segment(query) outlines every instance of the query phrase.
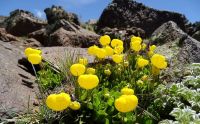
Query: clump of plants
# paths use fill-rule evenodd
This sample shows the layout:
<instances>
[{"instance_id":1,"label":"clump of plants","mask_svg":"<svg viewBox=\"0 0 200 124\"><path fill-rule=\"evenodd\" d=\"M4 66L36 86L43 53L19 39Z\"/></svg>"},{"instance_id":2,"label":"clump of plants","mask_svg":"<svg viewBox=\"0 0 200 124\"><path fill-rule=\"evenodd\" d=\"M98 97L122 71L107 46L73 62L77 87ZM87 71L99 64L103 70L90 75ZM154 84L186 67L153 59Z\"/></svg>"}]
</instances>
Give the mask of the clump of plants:
<instances>
[{"instance_id":1,"label":"clump of plants","mask_svg":"<svg viewBox=\"0 0 200 124\"><path fill-rule=\"evenodd\" d=\"M183 80L180 82L176 83L168 84L168 86L161 84L160 84L154 92L154 96L156 97L153 104L152 104L154 111L155 109L157 113L165 113L163 114L158 115L158 118L163 119L167 119L160 122L161 123L176 123L187 124L191 123L196 124L200 123L200 88L200 64L195 63L197 64L192 64L188 69L188 70L191 74L189 76L185 76Z\"/></svg>"},{"instance_id":2,"label":"clump of plants","mask_svg":"<svg viewBox=\"0 0 200 124\"><path fill-rule=\"evenodd\" d=\"M45 98L43 98L42 106L48 111L49 115L55 115L53 116L48 116L42 115L43 119L40 120L40 123L91 123L107 123L105 124L114 123L156 123L160 120L152 112L147 110L154 102L155 96L153 93L160 83L159 76L161 71L167 68L167 62L164 56L153 52L156 48L156 45L147 46L140 37L132 36L130 44L130 49L124 53L123 41L119 39L112 39L107 35L103 35L99 41L102 47L95 46L95 45L88 48L88 54L95 57L94 62L89 64L87 59L83 57L71 65L67 71L61 73L69 76L66 77L71 77L69 81L70 85L72 83L74 88L70 92L62 91L52 94L45 93ZM25 52L30 63L34 64L38 64L42 61L41 51L30 48L27 48ZM52 86L49 80L44 87ZM43 82L39 76L38 82ZM44 76L42 80L45 80Z\"/></svg>"}]
</instances>

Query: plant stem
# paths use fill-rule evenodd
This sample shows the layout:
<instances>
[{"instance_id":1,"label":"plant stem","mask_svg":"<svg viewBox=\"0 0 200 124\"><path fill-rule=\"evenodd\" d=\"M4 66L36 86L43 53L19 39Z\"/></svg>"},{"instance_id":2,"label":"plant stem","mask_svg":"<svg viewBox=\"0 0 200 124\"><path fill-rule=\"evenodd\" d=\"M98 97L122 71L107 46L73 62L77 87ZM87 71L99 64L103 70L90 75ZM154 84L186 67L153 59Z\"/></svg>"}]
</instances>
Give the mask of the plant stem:
<instances>
[{"instance_id":1,"label":"plant stem","mask_svg":"<svg viewBox=\"0 0 200 124\"><path fill-rule=\"evenodd\" d=\"M36 76L36 80L39 80L34 66L35 65L31 64L35 75Z\"/></svg>"},{"instance_id":2,"label":"plant stem","mask_svg":"<svg viewBox=\"0 0 200 124\"><path fill-rule=\"evenodd\" d=\"M121 113L122 119L122 124L125 124L125 114L123 113Z\"/></svg>"},{"instance_id":3,"label":"plant stem","mask_svg":"<svg viewBox=\"0 0 200 124\"><path fill-rule=\"evenodd\" d=\"M42 98L43 103L45 103L44 100L44 95L42 94L45 94L44 91L43 91L41 86L39 82L39 76L38 78L36 70L33 64L31 64L35 75L36 77L36 79L38 86L39 91Z\"/></svg>"}]
</instances>

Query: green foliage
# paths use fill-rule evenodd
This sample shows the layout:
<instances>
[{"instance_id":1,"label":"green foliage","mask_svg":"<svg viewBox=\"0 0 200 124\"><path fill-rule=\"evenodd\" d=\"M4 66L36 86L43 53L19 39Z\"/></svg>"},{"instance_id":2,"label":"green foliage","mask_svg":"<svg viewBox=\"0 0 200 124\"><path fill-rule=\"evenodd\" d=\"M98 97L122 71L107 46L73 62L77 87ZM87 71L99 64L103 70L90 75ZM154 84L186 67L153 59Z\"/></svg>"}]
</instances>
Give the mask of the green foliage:
<instances>
[{"instance_id":1,"label":"green foliage","mask_svg":"<svg viewBox=\"0 0 200 124\"><path fill-rule=\"evenodd\" d=\"M168 120L164 120L158 123L161 124L199 124L200 122L200 115L198 114L197 113L197 112L188 107L186 108L182 108L184 109L178 108L174 108L172 112L169 114L172 115L174 118L175 116L176 121Z\"/></svg>"},{"instance_id":2,"label":"green foliage","mask_svg":"<svg viewBox=\"0 0 200 124\"><path fill-rule=\"evenodd\" d=\"M62 75L61 75L53 70L49 64L47 63L46 62L43 66L43 69L38 72L39 83L43 90L53 89L54 88L61 85L61 82L63 79Z\"/></svg>"},{"instance_id":3,"label":"green foliage","mask_svg":"<svg viewBox=\"0 0 200 124\"><path fill-rule=\"evenodd\" d=\"M154 102L150 108L160 114L161 115L159 115L161 119L174 119L170 116L174 116L176 120L181 124L184 120L185 122L183 123L189 124L186 122L192 121L198 121L189 117L194 117L197 115L195 114L200 112L200 91L199 93L200 84L199 86L200 80L200 64L194 64L190 66L190 67L191 75L189 76L184 77L183 81L178 83L174 83L168 86L162 85L162 84L158 86L158 88L154 91L154 95L156 98Z\"/></svg>"}]
</instances>

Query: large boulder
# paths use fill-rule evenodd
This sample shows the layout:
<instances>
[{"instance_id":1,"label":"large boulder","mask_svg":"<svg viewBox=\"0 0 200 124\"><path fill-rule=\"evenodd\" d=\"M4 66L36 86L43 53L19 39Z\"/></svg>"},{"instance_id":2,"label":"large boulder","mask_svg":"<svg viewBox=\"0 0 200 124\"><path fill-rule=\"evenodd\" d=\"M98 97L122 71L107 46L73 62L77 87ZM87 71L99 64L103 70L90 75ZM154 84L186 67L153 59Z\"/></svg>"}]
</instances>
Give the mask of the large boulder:
<instances>
[{"instance_id":1,"label":"large boulder","mask_svg":"<svg viewBox=\"0 0 200 124\"><path fill-rule=\"evenodd\" d=\"M28 35L29 37L34 38L39 41L45 46L67 46L84 47L82 48L87 47L96 44L98 44L98 39L99 37L100 36L95 33L88 30L84 29L80 26L72 22L70 22L64 19L61 19L50 25L46 26L46 28L33 32Z\"/></svg>"},{"instance_id":2,"label":"large boulder","mask_svg":"<svg viewBox=\"0 0 200 124\"><path fill-rule=\"evenodd\" d=\"M97 46L98 42L99 35L96 34L87 30L80 28L78 31L77 29L74 31L70 31L66 30L63 28L59 28L59 29L55 31L55 32L50 35L50 41L48 42L49 44L49 46L71 46L85 48L91 46L95 44L96 44Z\"/></svg>"},{"instance_id":3,"label":"large boulder","mask_svg":"<svg viewBox=\"0 0 200 124\"><path fill-rule=\"evenodd\" d=\"M121 29L119 28L135 27L143 29L145 32L146 36L150 36L153 32L156 29L164 23L170 21L170 20L176 22L180 28L184 31L186 31L186 28L187 20L184 15L178 13L165 11L161 11L147 7L142 4L132 0L114 0L106 7L101 15L97 24L97 31L99 31L105 28L106 27L112 28L116 28Z\"/></svg>"},{"instance_id":4,"label":"large boulder","mask_svg":"<svg viewBox=\"0 0 200 124\"><path fill-rule=\"evenodd\" d=\"M29 34L28 35L29 38L33 38L37 40L44 46L48 46L49 36L49 35L46 28L42 28L42 29L36 31Z\"/></svg>"},{"instance_id":5,"label":"large boulder","mask_svg":"<svg viewBox=\"0 0 200 124\"><path fill-rule=\"evenodd\" d=\"M6 42L15 41L19 41L19 38L16 37L6 32L7 31L3 28L0 28L0 40Z\"/></svg>"},{"instance_id":6,"label":"large boulder","mask_svg":"<svg viewBox=\"0 0 200 124\"><path fill-rule=\"evenodd\" d=\"M174 22L170 21L166 23L165 23L157 29L156 29L152 35L151 40L152 40L151 43L153 44L157 44L158 46L156 52L165 55L167 58L169 63L169 67L167 70L167 71L170 76L171 77L168 77L170 81L176 81L179 79L176 77L180 77L180 78L184 76L184 72L188 64L193 63L200 63L200 42L194 39L187 34L179 28L177 24Z\"/></svg>"},{"instance_id":7,"label":"large boulder","mask_svg":"<svg viewBox=\"0 0 200 124\"><path fill-rule=\"evenodd\" d=\"M19 36L24 36L32 32L40 29L45 26L46 26L47 23L45 21L41 20L40 20L37 18L31 13L27 11L21 10L16 10L12 12L11 11L10 15L4 22L6 25L6 31L14 35Z\"/></svg>"},{"instance_id":8,"label":"large boulder","mask_svg":"<svg viewBox=\"0 0 200 124\"><path fill-rule=\"evenodd\" d=\"M196 31L192 36L193 38L199 41L200 41L200 30L198 31Z\"/></svg>"},{"instance_id":9,"label":"large boulder","mask_svg":"<svg viewBox=\"0 0 200 124\"><path fill-rule=\"evenodd\" d=\"M4 28L0 28L0 41L6 42L10 42L10 44L12 44L21 47L19 46L28 47L40 47L42 46L40 42L32 38L23 38L17 37L12 35L7 32L6 31Z\"/></svg>"},{"instance_id":10,"label":"large boulder","mask_svg":"<svg viewBox=\"0 0 200 124\"><path fill-rule=\"evenodd\" d=\"M41 49L43 54L42 56L51 63L56 67L61 66L59 65L63 63L61 62L67 62L65 61L71 58L68 57L72 57L71 59L76 60L76 58L80 57L84 57L87 58L89 63L90 63L94 62L94 58L93 56L89 56L87 52L87 49L85 48L76 48L72 47L68 46L70 47L42 47Z\"/></svg>"},{"instance_id":11,"label":"large boulder","mask_svg":"<svg viewBox=\"0 0 200 124\"><path fill-rule=\"evenodd\" d=\"M33 107L33 104L36 100L36 93L38 92L38 88L36 83L35 82L35 78L32 74L28 72L27 68L23 65L19 64L19 60L24 57L23 52L23 48L21 47L10 44L10 42L4 42L0 41L0 65L1 63L0 72L0 122L2 118L11 118L21 113L27 112L29 106L30 111Z\"/></svg>"},{"instance_id":12,"label":"large boulder","mask_svg":"<svg viewBox=\"0 0 200 124\"><path fill-rule=\"evenodd\" d=\"M76 25L80 25L80 23L77 15L73 13L66 12L61 6L54 6L54 5L50 8L46 8L44 11L46 14L47 19L49 24L52 24L61 19L64 19L70 22L72 22L76 24Z\"/></svg>"},{"instance_id":13,"label":"large boulder","mask_svg":"<svg viewBox=\"0 0 200 124\"><path fill-rule=\"evenodd\" d=\"M5 16L0 16L0 28L4 28L5 26L4 20L5 21L7 17Z\"/></svg>"}]
</instances>

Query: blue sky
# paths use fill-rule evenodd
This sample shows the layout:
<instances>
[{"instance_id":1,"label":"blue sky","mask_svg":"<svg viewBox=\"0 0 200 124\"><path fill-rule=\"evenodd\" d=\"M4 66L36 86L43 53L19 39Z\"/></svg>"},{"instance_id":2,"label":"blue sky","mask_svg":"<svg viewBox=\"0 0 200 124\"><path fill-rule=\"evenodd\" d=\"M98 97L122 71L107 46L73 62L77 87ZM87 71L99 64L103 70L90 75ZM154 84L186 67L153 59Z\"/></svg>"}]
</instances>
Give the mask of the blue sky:
<instances>
[{"instance_id":1,"label":"blue sky","mask_svg":"<svg viewBox=\"0 0 200 124\"><path fill-rule=\"evenodd\" d=\"M16 9L22 9L30 11L36 15L41 18L45 18L45 15L43 11L45 8L50 7L54 4L55 5L61 5L66 10L78 14L81 21L86 21L89 19L98 19L101 14L103 10L112 0L0 0L0 15L5 15L5 16L9 15L9 12ZM138 0L136 1L141 2L150 7L162 10L166 10L173 11L185 14L186 16L191 22L200 21L200 0Z\"/></svg>"}]
</instances>

